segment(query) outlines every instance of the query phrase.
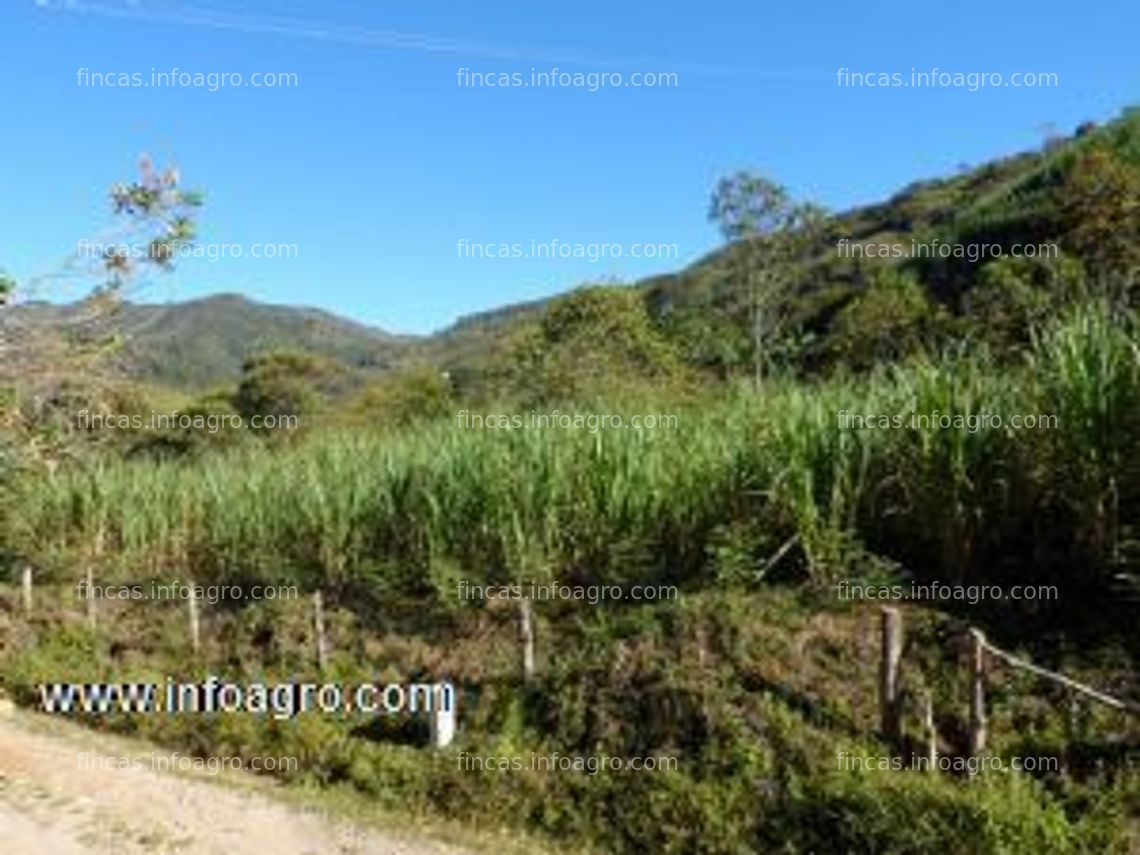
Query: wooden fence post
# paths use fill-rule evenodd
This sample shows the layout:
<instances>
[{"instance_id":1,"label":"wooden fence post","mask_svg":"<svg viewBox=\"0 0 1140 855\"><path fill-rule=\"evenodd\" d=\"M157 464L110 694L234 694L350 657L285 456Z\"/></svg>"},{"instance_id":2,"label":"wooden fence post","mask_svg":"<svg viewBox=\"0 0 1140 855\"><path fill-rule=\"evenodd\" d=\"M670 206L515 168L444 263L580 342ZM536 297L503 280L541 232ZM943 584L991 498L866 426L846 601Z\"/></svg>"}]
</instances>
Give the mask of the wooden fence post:
<instances>
[{"instance_id":1,"label":"wooden fence post","mask_svg":"<svg viewBox=\"0 0 1140 855\"><path fill-rule=\"evenodd\" d=\"M189 585L188 608L190 628L192 651L196 655L200 652L200 618L195 586L193 580L189 580Z\"/></svg>"},{"instance_id":2,"label":"wooden fence post","mask_svg":"<svg viewBox=\"0 0 1140 855\"><path fill-rule=\"evenodd\" d=\"M30 564L22 566L22 591L23 609L26 616L30 616L33 610L33 570Z\"/></svg>"},{"instance_id":3,"label":"wooden fence post","mask_svg":"<svg viewBox=\"0 0 1140 855\"><path fill-rule=\"evenodd\" d=\"M524 681L529 683L533 680L535 669L535 639L533 623L533 612L530 599L524 597L519 601L520 617L520 632L522 647L522 660Z\"/></svg>"},{"instance_id":4,"label":"wooden fence post","mask_svg":"<svg viewBox=\"0 0 1140 855\"><path fill-rule=\"evenodd\" d=\"M880 690L880 729L885 738L891 742L892 746L897 745L900 734L900 712L898 670L902 649L902 627L900 614L897 608L883 607L881 611L881 655L879 676Z\"/></svg>"},{"instance_id":5,"label":"wooden fence post","mask_svg":"<svg viewBox=\"0 0 1140 855\"><path fill-rule=\"evenodd\" d=\"M94 593L94 571L93 564L89 561L86 568L86 579L85 596L87 597L86 608L86 613L89 626L93 631L97 627L97 608L96 599Z\"/></svg>"},{"instance_id":6,"label":"wooden fence post","mask_svg":"<svg viewBox=\"0 0 1140 855\"><path fill-rule=\"evenodd\" d=\"M924 695L923 702L923 724L925 743L925 757L928 771L937 771L937 733L934 723L932 691L927 690Z\"/></svg>"},{"instance_id":7,"label":"wooden fence post","mask_svg":"<svg viewBox=\"0 0 1140 855\"><path fill-rule=\"evenodd\" d=\"M86 575L87 617L90 628L94 631L97 626L97 599L94 593L94 572L96 561L101 563L105 544L105 531L101 524L95 533L86 569Z\"/></svg>"},{"instance_id":8,"label":"wooden fence post","mask_svg":"<svg viewBox=\"0 0 1140 855\"><path fill-rule=\"evenodd\" d=\"M327 660L327 649L322 595L321 590L313 591L312 599L313 603L313 614L316 649L316 658L319 671L323 674L326 668Z\"/></svg>"},{"instance_id":9,"label":"wooden fence post","mask_svg":"<svg viewBox=\"0 0 1140 855\"><path fill-rule=\"evenodd\" d=\"M987 739L986 726L985 697L985 636L980 630L970 629L970 656L971 678L969 728L969 745L971 757L980 757L985 748Z\"/></svg>"}]
</instances>

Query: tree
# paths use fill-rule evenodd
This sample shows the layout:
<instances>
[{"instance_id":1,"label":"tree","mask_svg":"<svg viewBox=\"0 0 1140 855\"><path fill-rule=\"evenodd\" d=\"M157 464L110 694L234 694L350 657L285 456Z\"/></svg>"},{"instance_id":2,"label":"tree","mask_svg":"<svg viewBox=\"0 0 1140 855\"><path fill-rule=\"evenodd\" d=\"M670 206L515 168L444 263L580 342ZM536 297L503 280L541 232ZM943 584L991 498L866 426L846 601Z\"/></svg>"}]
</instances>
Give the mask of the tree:
<instances>
[{"instance_id":1,"label":"tree","mask_svg":"<svg viewBox=\"0 0 1140 855\"><path fill-rule=\"evenodd\" d=\"M981 337L1000 352L1013 352L1029 344L1032 330L1040 326L1061 309L1080 302L1087 294L1084 266L1074 258L1017 258L1009 256L995 259L980 268L975 282L963 298L963 308L972 328L976 329Z\"/></svg>"},{"instance_id":2,"label":"tree","mask_svg":"<svg viewBox=\"0 0 1140 855\"><path fill-rule=\"evenodd\" d=\"M795 279L794 262L818 232L823 222L823 209L811 204L795 204L784 187L766 178L744 171L740 171L720 181L713 193L708 218L717 223L726 242L738 244L731 248L735 278L743 283L749 307L755 382L760 385L775 342L782 333L786 324L792 287Z\"/></svg>"},{"instance_id":3,"label":"tree","mask_svg":"<svg viewBox=\"0 0 1140 855\"><path fill-rule=\"evenodd\" d=\"M1093 146L1080 154L1066 175L1060 190L1060 223L1068 249L1082 259L1098 287L1111 297L1128 299L1135 286L1140 264L1140 171L1103 146Z\"/></svg>"},{"instance_id":4,"label":"tree","mask_svg":"<svg viewBox=\"0 0 1140 855\"><path fill-rule=\"evenodd\" d=\"M114 184L109 193L114 224L94 239L82 241L54 270L22 283L0 272L0 385L9 392L0 406L0 421L12 433L17 446L29 451L26 456L53 466L65 451L39 429L38 419L69 386L81 385L90 396L108 393L96 367L123 339L116 326L122 299L143 289L153 275L170 271L180 248L192 242L196 233L194 214L203 201L199 193L182 189L177 169L159 170L145 154L140 162L139 175L133 182ZM45 302L51 296L66 304Z\"/></svg>"},{"instance_id":5,"label":"tree","mask_svg":"<svg viewBox=\"0 0 1140 855\"><path fill-rule=\"evenodd\" d=\"M255 356L247 360L243 366L243 374L233 401L234 407L245 419L293 416L311 416L319 410L328 393L335 391L336 382L343 373L343 368L330 361L303 352L277 351Z\"/></svg>"},{"instance_id":6,"label":"tree","mask_svg":"<svg viewBox=\"0 0 1140 855\"><path fill-rule=\"evenodd\" d=\"M536 324L530 325L517 334L502 370L505 375L503 384L509 394L520 394L528 403L606 396L648 383L659 384L681 381L684 372L675 350L654 325L641 294L632 288L609 286L587 286L552 301Z\"/></svg>"},{"instance_id":7,"label":"tree","mask_svg":"<svg viewBox=\"0 0 1140 855\"><path fill-rule=\"evenodd\" d=\"M894 268L885 267L874 270L868 289L842 309L836 319L832 333L835 351L845 364L856 369L868 369L881 362L898 361L918 351L926 344L935 313L921 285L909 274Z\"/></svg>"},{"instance_id":8,"label":"tree","mask_svg":"<svg viewBox=\"0 0 1140 855\"><path fill-rule=\"evenodd\" d=\"M137 294L159 273L169 273L181 248L191 243L196 237L195 213L202 203L202 194L180 188L180 174L174 166L160 171L147 154L142 156L136 181L112 185L109 194L114 224L95 238L82 240L57 268L22 285L7 276L0 276L0 305L11 307L51 297L50 289L56 289L60 296L76 300L71 305L50 313L28 313L15 317L7 312L0 327L0 366L8 376L57 367L62 357L107 344L115 331L109 324L124 297Z\"/></svg>"},{"instance_id":9,"label":"tree","mask_svg":"<svg viewBox=\"0 0 1140 855\"><path fill-rule=\"evenodd\" d=\"M435 419L451 413L453 408L453 391L449 376L430 364L413 364L400 368L367 387L350 405L351 414L370 423L382 423L390 425L407 426L419 420Z\"/></svg>"}]
</instances>

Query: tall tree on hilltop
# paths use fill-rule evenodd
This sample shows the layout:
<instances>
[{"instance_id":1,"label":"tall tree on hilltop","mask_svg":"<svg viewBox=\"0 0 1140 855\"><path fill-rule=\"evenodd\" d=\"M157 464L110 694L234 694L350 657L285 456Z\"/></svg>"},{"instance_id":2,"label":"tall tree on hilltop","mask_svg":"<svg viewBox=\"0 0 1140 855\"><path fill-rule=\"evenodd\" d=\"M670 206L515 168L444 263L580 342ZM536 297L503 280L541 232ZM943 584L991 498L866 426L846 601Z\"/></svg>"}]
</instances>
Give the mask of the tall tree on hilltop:
<instances>
[{"instance_id":1,"label":"tall tree on hilltop","mask_svg":"<svg viewBox=\"0 0 1140 855\"><path fill-rule=\"evenodd\" d=\"M708 217L717 224L725 241L738 246L730 248L734 278L743 284L748 299L752 340L754 377L757 388L762 382L765 370L772 360L772 349L787 325L789 301L795 280L794 263L805 249L808 242L821 229L824 211L811 203L795 203L783 185L746 171L739 171L720 181L713 192Z\"/></svg>"}]
</instances>

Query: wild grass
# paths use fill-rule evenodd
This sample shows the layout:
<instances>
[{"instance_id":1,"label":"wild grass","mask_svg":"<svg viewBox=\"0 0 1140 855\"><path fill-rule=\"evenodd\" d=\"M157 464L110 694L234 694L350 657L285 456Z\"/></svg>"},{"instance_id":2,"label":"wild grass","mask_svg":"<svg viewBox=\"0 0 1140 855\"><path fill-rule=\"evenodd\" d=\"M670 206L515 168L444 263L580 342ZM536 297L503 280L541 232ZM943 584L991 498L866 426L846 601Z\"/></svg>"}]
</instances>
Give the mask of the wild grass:
<instances>
[{"instance_id":1,"label":"wild grass","mask_svg":"<svg viewBox=\"0 0 1140 855\"><path fill-rule=\"evenodd\" d=\"M460 566L472 581L539 580L556 575L618 585L652 577L698 587L708 582L708 552L717 532L736 525L761 533L749 547L758 567L777 546L795 537L785 570L823 585L852 570L852 561L871 547L883 557L955 580L978 579L996 549L1013 562L1036 518L1061 514L1092 563L1120 562L1121 498L1139 491L1119 481L1135 471L1140 440L1140 355L1135 328L1102 307L1089 307L1041 332L1023 369L997 372L982 358L918 362L874 375L810 383L773 379L760 394L742 390L679 408L676 429L463 429L450 419L417 427L396 437L341 430L285 450L243 449L190 463L105 460L20 484L5 519L5 538L24 557L48 568L95 560L103 573L178 572L203 581L246 582L288 579L342 593L391 571L443 592ZM868 415L1002 415L1004 427L853 428L840 426L840 411ZM1056 428L1016 430L1007 424L1012 414L1057 416Z\"/></svg>"}]
</instances>

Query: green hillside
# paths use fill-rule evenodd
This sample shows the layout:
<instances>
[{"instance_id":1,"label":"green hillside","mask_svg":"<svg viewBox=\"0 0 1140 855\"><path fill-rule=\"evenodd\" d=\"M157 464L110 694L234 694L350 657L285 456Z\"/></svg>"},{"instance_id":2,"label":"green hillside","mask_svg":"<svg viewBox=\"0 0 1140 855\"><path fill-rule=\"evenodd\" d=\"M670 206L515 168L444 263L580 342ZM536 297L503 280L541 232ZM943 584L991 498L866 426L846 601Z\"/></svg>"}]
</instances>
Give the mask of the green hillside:
<instances>
[{"instance_id":1,"label":"green hillside","mask_svg":"<svg viewBox=\"0 0 1140 855\"><path fill-rule=\"evenodd\" d=\"M125 366L138 378L155 383L186 387L204 387L238 379L242 364L252 355L272 350L295 349L339 360L349 367L375 371L386 370L407 346L409 341L320 310L260 304L236 294L221 294L171 307L126 305L121 322L126 344L122 357Z\"/></svg>"},{"instance_id":2,"label":"green hillside","mask_svg":"<svg viewBox=\"0 0 1140 855\"><path fill-rule=\"evenodd\" d=\"M205 389L238 381L245 360L260 353L291 348L334 360L366 373L385 371L411 346L413 338L393 335L318 309L263 304L237 294L219 294L200 299L172 304L122 303L111 317L101 320L101 327L123 340L111 363L114 371L140 382L185 390ZM33 304L13 307L0 325L22 322L47 329L67 329L72 308Z\"/></svg>"}]
</instances>

